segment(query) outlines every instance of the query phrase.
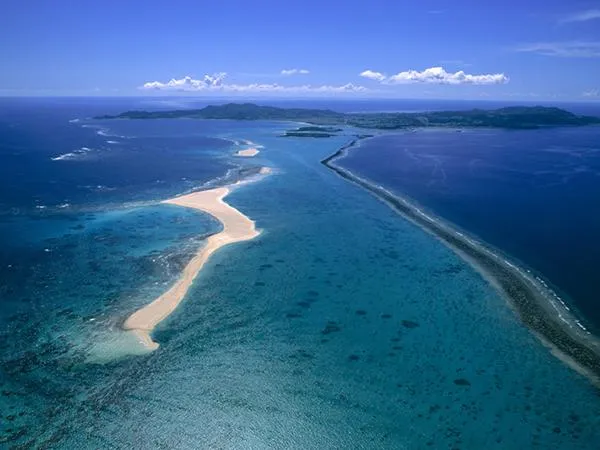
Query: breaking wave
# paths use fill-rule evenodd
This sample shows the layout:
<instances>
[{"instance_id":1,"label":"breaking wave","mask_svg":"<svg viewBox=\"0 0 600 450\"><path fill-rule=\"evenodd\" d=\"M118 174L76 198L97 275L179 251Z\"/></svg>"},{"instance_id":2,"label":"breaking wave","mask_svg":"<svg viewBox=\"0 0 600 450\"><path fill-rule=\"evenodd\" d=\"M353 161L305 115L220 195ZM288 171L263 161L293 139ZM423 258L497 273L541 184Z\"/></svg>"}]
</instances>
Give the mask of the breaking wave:
<instances>
[{"instance_id":1,"label":"breaking wave","mask_svg":"<svg viewBox=\"0 0 600 450\"><path fill-rule=\"evenodd\" d=\"M81 160L85 159L90 152L97 151L88 147L82 147L78 149L71 152L65 153L51 158L52 161L66 161Z\"/></svg>"}]
</instances>

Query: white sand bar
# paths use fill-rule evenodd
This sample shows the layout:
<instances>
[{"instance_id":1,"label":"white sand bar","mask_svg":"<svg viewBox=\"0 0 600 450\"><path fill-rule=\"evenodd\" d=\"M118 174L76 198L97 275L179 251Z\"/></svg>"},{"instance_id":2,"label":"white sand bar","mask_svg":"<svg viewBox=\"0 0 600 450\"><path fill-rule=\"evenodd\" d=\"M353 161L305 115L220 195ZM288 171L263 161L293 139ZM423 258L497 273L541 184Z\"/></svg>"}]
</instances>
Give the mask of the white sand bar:
<instances>
[{"instance_id":1,"label":"white sand bar","mask_svg":"<svg viewBox=\"0 0 600 450\"><path fill-rule=\"evenodd\" d=\"M259 233L256 229L253 221L239 211L223 201L230 191L231 190L226 187L197 192L167 200L162 202L200 210L213 216L223 224L223 230L207 239L204 245L191 260L184 269L181 277L169 290L144 307L131 314L124 323L124 328L133 332L144 346L153 350L158 348L158 344L152 340L150 334L155 327L175 310L185 296L197 275L210 256L217 250L226 245L255 238Z\"/></svg>"},{"instance_id":2,"label":"white sand bar","mask_svg":"<svg viewBox=\"0 0 600 450\"><path fill-rule=\"evenodd\" d=\"M239 150L240 151L236 152L236 156L248 157L252 157L257 155L259 152L260 151L256 148L247 148L249 149Z\"/></svg>"}]
</instances>

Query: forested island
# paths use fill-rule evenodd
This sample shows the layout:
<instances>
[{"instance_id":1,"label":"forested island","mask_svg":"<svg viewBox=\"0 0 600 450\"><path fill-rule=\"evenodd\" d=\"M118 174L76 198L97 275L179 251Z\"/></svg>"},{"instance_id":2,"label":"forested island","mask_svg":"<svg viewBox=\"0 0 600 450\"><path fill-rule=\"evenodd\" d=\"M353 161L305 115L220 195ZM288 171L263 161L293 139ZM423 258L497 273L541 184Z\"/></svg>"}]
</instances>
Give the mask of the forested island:
<instances>
[{"instance_id":1,"label":"forested island","mask_svg":"<svg viewBox=\"0 0 600 450\"><path fill-rule=\"evenodd\" d=\"M304 137L323 138L335 136L339 132L343 131L342 129L333 127L309 126L304 126L293 130L289 130L284 133L281 137Z\"/></svg>"},{"instance_id":2,"label":"forested island","mask_svg":"<svg viewBox=\"0 0 600 450\"><path fill-rule=\"evenodd\" d=\"M107 115L96 117L98 119L160 119L183 118L209 119L252 120L274 120L304 122L309 124L329 127L343 125L369 129L385 129L389 130L411 128L438 127L460 128L486 127L512 129L531 129L560 126L579 126L600 124L600 117L581 116L556 107L532 106L521 106L507 107L491 110L474 109L463 111L445 111L402 113L345 113L324 109L283 108L245 103L231 103L217 106L212 105L199 109L194 109L163 111L129 111L116 115ZM333 132L333 128L303 127L296 130L290 130L284 135L291 136L326 137Z\"/></svg>"}]
</instances>

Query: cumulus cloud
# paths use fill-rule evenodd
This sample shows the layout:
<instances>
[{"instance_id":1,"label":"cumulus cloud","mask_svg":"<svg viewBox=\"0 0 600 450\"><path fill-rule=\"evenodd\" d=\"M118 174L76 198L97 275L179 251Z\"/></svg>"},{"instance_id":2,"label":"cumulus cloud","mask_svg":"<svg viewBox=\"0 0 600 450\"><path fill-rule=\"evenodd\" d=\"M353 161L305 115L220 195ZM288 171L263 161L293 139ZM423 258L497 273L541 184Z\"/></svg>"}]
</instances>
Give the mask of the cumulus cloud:
<instances>
[{"instance_id":1,"label":"cumulus cloud","mask_svg":"<svg viewBox=\"0 0 600 450\"><path fill-rule=\"evenodd\" d=\"M144 89L156 89L160 90L164 89L181 90L201 90L207 88L222 86L223 82L227 75L226 73L221 72L210 75L206 75L201 79L194 79L189 76L179 79L172 79L165 83L157 81L149 82L145 83L142 87Z\"/></svg>"},{"instance_id":2,"label":"cumulus cloud","mask_svg":"<svg viewBox=\"0 0 600 450\"><path fill-rule=\"evenodd\" d=\"M600 9L592 9L590 10L582 11L568 16L562 19L560 22L563 23L584 22L592 20L600 19Z\"/></svg>"},{"instance_id":3,"label":"cumulus cloud","mask_svg":"<svg viewBox=\"0 0 600 450\"><path fill-rule=\"evenodd\" d=\"M478 75L468 74L463 71L458 71L454 73L447 72L441 67L432 67L421 72L413 70L405 71L389 77L389 82L393 84L416 83L451 84L475 84L479 85L492 84L503 84L508 82L508 78L504 73L490 74L480 74Z\"/></svg>"},{"instance_id":4,"label":"cumulus cloud","mask_svg":"<svg viewBox=\"0 0 600 450\"><path fill-rule=\"evenodd\" d=\"M369 70L366 70L359 74L361 75L359 76L378 81L384 81L386 77L382 73Z\"/></svg>"},{"instance_id":5,"label":"cumulus cloud","mask_svg":"<svg viewBox=\"0 0 600 450\"><path fill-rule=\"evenodd\" d=\"M223 83L226 73L218 73L213 75L206 75L201 79L195 79L189 76L186 76L180 79L172 79L167 82L152 81L144 83L140 88L144 90L179 91L197 92L246 93L295 93L299 94L322 93L357 93L369 91L365 87L350 83L338 86L334 85L322 85L318 86L308 85L286 86L275 83L271 84L252 83L254 84L235 84Z\"/></svg>"},{"instance_id":6,"label":"cumulus cloud","mask_svg":"<svg viewBox=\"0 0 600 450\"><path fill-rule=\"evenodd\" d=\"M394 75L387 76L379 72L368 70L364 71L359 75L387 84L406 84L417 83L440 84L449 84L454 85L467 84L478 85L501 84L507 83L509 79L504 73L490 74L477 74L479 75L468 74L463 71L459 71L454 73L446 72L444 68L440 67L433 67L420 71L412 70L404 71Z\"/></svg>"},{"instance_id":7,"label":"cumulus cloud","mask_svg":"<svg viewBox=\"0 0 600 450\"><path fill-rule=\"evenodd\" d=\"M285 69L281 70L280 74L284 76L299 75L297 74L305 75L310 73L310 71L305 69L297 69L293 68L295 69Z\"/></svg>"},{"instance_id":8,"label":"cumulus cloud","mask_svg":"<svg viewBox=\"0 0 600 450\"><path fill-rule=\"evenodd\" d=\"M600 42L594 41L570 41L566 42L546 42L526 44L520 45L514 49L518 52L523 52L534 53L547 56L581 58L595 58L600 57Z\"/></svg>"},{"instance_id":9,"label":"cumulus cloud","mask_svg":"<svg viewBox=\"0 0 600 450\"><path fill-rule=\"evenodd\" d=\"M592 98L600 98L600 90L598 89L591 89L591 90L583 92L582 95L583 97Z\"/></svg>"}]
</instances>

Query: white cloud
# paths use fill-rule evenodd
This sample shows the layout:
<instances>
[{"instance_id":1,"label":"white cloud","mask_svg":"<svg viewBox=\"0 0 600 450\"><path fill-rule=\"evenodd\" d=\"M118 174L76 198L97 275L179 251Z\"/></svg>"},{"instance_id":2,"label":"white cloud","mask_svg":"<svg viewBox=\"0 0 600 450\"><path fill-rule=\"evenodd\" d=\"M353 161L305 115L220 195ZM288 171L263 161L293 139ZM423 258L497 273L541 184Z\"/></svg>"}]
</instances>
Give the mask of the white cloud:
<instances>
[{"instance_id":1,"label":"white cloud","mask_svg":"<svg viewBox=\"0 0 600 450\"><path fill-rule=\"evenodd\" d=\"M296 75L298 74L305 75L310 73L310 71L305 69L297 69L293 68L295 69L284 69L280 71L281 75L286 76Z\"/></svg>"},{"instance_id":2,"label":"white cloud","mask_svg":"<svg viewBox=\"0 0 600 450\"><path fill-rule=\"evenodd\" d=\"M508 77L504 73L492 74L480 74L478 75L468 74L463 71L458 71L454 73L447 72L441 67L432 67L421 72L413 70L405 71L389 77L389 82L393 84L415 83L451 84L475 84L479 85L492 84L503 84L509 81Z\"/></svg>"},{"instance_id":3,"label":"white cloud","mask_svg":"<svg viewBox=\"0 0 600 450\"><path fill-rule=\"evenodd\" d=\"M233 84L223 83L226 73L218 73L214 75L206 75L201 79L197 80L189 76L184 77L180 79L172 79L165 83L157 81L148 82L143 84L139 89L148 90L175 91L199 92L244 93L277 93L308 94L315 93L319 94L330 93L354 93L367 92L368 88L350 83L338 86L332 85L323 85L317 86L309 85L287 86L281 85L276 83L272 84L267 83L265 84L258 83L248 84Z\"/></svg>"},{"instance_id":4,"label":"white cloud","mask_svg":"<svg viewBox=\"0 0 600 450\"><path fill-rule=\"evenodd\" d=\"M562 19L560 22L563 23L584 22L592 20L600 19L600 9L593 9L579 12L568 16Z\"/></svg>"},{"instance_id":5,"label":"white cloud","mask_svg":"<svg viewBox=\"0 0 600 450\"><path fill-rule=\"evenodd\" d=\"M600 90L598 89L591 89L591 90L583 92L582 95L583 97L592 98L600 98Z\"/></svg>"},{"instance_id":6,"label":"white cloud","mask_svg":"<svg viewBox=\"0 0 600 450\"><path fill-rule=\"evenodd\" d=\"M387 84L409 84L414 83L447 84L456 85L465 84L481 85L496 84L505 84L510 80L504 73L490 74L480 74L478 75L468 74L463 71L459 71L454 73L447 72L441 67L431 67L420 72L415 70L408 70L391 76L387 76L379 72L368 70L364 71L359 75Z\"/></svg>"},{"instance_id":7,"label":"white cloud","mask_svg":"<svg viewBox=\"0 0 600 450\"><path fill-rule=\"evenodd\" d=\"M359 76L378 81L383 81L386 77L382 73L369 70L366 70L359 74L361 75Z\"/></svg>"},{"instance_id":8,"label":"white cloud","mask_svg":"<svg viewBox=\"0 0 600 450\"><path fill-rule=\"evenodd\" d=\"M515 48L516 52L526 52L548 56L582 58L595 58L600 57L600 42L594 41L568 41L566 42L547 42L524 44Z\"/></svg>"},{"instance_id":9,"label":"white cloud","mask_svg":"<svg viewBox=\"0 0 600 450\"><path fill-rule=\"evenodd\" d=\"M354 83L347 83L347 84L339 86L323 85L316 88L312 88L313 90L325 92L367 92L370 90L363 86L352 84Z\"/></svg>"},{"instance_id":10,"label":"white cloud","mask_svg":"<svg viewBox=\"0 0 600 450\"><path fill-rule=\"evenodd\" d=\"M141 87L144 89L153 89L192 90L199 90L207 88L222 86L224 80L227 74L222 72L211 75L206 75L200 80L196 80L189 76L186 76L181 79L172 79L168 82L164 83L158 81L148 82Z\"/></svg>"}]
</instances>

